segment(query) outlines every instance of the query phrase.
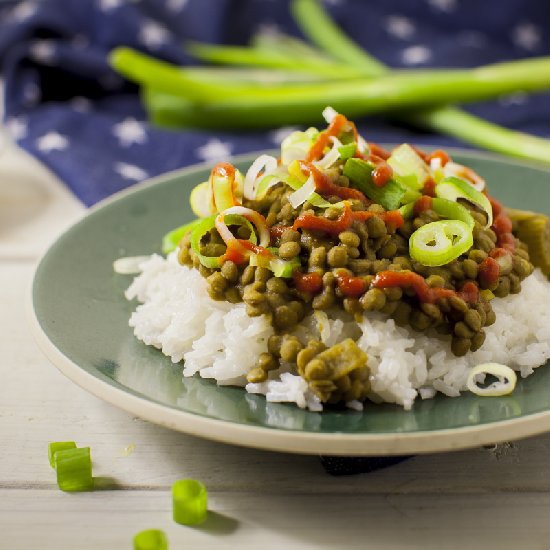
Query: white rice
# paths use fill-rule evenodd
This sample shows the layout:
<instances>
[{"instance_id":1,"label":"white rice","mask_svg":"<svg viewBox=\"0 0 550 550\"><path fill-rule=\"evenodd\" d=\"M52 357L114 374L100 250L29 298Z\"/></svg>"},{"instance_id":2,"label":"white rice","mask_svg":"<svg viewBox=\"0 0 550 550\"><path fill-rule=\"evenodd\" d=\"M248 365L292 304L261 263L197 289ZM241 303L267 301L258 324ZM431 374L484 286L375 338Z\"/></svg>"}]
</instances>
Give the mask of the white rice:
<instances>
[{"instance_id":1,"label":"white rice","mask_svg":"<svg viewBox=\"0 0 550 550\"><path fill-rule=\"evenodd\" d=\"M439 392L455 397L465 390L469 369L480 363L495 362L506 364L526 377L550 358L550 282L536 269L522 284L521 293L492 301L497 321L485 330L487 336L484 344L479 350L464 357L456 357L451 353L449 340L396 326L394 321L379 314L368 314L359 325L342 311L317 312L307 317L294 332L304 343L310 338L320 339L329 346L348 337L352 337L367 354L371 375L372 392L369 396L374 402L393 402L409 410L417 396L427 400ZM274 330L265 316L251 318L246 314L245 305L213 300L207 295L205 279L194 269L179 265L174 254L165 259L155 255L141 265L142 272L126 291L128 300L136 298L141 302L129 320L135 335L146 344L157 347L175 363L184 360L183 375L187 377L199 373L202 377L215 379L217 383L245 386L247 391L266 395L266 400L274 402L292 402L303 408L321 411L322 405L303 379L291 372L291 365L283 364L280 369L270 372L268 381L258 384L246 383L246 373L256 365L259 355L267 350L267 340ZM362 408L360 403L352 402L347 405L356 410Z\"/></svg>"}]
</instances>

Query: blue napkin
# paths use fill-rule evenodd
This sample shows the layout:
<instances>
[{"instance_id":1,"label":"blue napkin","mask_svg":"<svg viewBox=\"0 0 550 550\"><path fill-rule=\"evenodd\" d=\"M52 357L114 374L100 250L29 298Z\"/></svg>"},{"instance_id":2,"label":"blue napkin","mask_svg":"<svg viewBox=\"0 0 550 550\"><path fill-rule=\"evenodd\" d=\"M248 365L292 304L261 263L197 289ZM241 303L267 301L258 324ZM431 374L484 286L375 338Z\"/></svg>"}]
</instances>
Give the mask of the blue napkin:
<instances>
[{"instance_id":1,"label":"blue napkin","mask_svg":"<svg viewBox=\"0 0 550 550\"><path fill-rule=\"evenodd\" d=\"M5 87L5 124L18 143L54 171L87 206L139 180L202 161L217 161L233 154L276 147L290 128L248 132L187 131L173 132L149 126L137 95L137 88L114 73L107 64L106 56L114 46L127 45L175 63L192 63L181 47L185 39L222 43L246 44L254 32L277 30L299 35L285 0L27 0L18 2L0 1L0 60ZM550 13L544 0L490 0L391 0L366 2L359 0L326 0L327 9L350 35L381 60L393 67L472 66L496 61L550 53ZM550 135L549 95L531 96L518 93L495 102L474 106L472 111L510 127L544 135ZM369 140L385 142L412 141L418 143L457 145L453 139L396 126L377 117L360 121L359 128Z\"/></svg>"}]
</instances>

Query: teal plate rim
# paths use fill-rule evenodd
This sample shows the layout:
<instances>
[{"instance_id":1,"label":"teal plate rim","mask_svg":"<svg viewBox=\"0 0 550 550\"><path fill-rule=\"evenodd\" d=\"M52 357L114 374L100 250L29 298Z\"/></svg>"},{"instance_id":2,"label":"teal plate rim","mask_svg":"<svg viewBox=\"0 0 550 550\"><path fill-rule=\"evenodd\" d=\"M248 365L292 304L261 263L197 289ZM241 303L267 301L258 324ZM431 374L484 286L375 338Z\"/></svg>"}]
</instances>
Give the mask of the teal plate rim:
<instances>
[{"instance_id":1,"label":"teal plate rim","mask_svg":"<svg viewBox=\"0 0 550 550\"><path fill-rule=\"evenodd\" d=\"M32 332L39 346L52 363L72 381L103 400L153 423L197 436L232 444L283 452L359 456L397 455L448 451L512 440L550 431L550 396L536 409L522 411L521 401L550 382L550 369L541 369L520 384L519 401L513 397L487 398L466 395L456 398L439 397L418 403L427 410L420 417L424 422L440 410L454 420L447 425L415 425L415 411L405 412L395 405L367 406L365 412L341 411L314 413L286 404L268 404L263 397L250 395L240 388L218 387L211 381L194 378L181 380L181 366L174 366L159 352L143 345L132 336L117 344L131 360L101 356L101 363L83 365L83 361L74 350L59 342L61 324L44 295L44 279L52 268L57 269L63 255L58 252L76 235L82 239L81 230L109 210L119 208L140 193L157 192L182 178L187 178L208 170L212 163L201 163L152 178L115 194L92 207L85 216L64 232L44 254L38 265L27 305ZM539 172L550 179L550 170L535 164L475 151L447 148L454 155L475 162L495 164ZM122 298L114 305L118 319L126 319L133 306ZM161 395L150 390L150 380L139 380L150 365ZM384 424L367 423L377 416L398 419L390 429L384 429ZM111 278L108 287L121 293L131 280L122 278L113 284ZM232 157L231 162L245 164L257 156L258 152ZM109 307L108 296L92 297L89 302L99 301L98 307ZM183 397L171 396L171 404L164 397L177 386ZM226 410L211 408L218 400L226 401ZM141 364L123 371L122 364L137 361ZM184 204L186 193L174 197ZM106 263L110 278L112 274L110 258ZM154 242L159 243L161 234L154 234ZM137 212L137 216L147 218L147 212ZM76 284L75 295L81 290ZM348 431L349 424L357 426ZM126 323L124 330L130 331Z\"/></svg>"}]
</instances>

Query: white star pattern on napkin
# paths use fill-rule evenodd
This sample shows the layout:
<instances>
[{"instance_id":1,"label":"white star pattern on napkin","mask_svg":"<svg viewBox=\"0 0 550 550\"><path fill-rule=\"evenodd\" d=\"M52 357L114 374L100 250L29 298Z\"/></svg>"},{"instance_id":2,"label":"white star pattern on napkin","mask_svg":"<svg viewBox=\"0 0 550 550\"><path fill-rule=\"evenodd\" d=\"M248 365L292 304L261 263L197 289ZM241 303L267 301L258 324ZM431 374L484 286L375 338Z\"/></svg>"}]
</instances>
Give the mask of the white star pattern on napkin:
<instances>
[{"instance_id":1,"label":"white star pattern on napkin","mask_svg":"<svg viewBox=\"0 0 550 550\"><path fill-rule=\"evenodd\" d=\"M6 128L9 134L13 140L17 141L22 139L26 137L27 133L27 120L23 117L10 117L5 123Z\"/></svg>"},{"instance_id":2,"label":"white star pattern on napkin","mask_svg":"<svg viewBox=\"0 0 550 550\"><path fill-rule=\"evenodd\" d=\"M99 3L99 9L102 11L106 12L118 8L124 4L123 0L99 0L98 5Z\"/></svg>"},{"instance_id":3,"label":"white star pattern on napkin","mask_svg":"<svg viewBox=\"0 0 550 550\"><path fill-rule=\"evenodd\" d=\"M512 40L516 46L529 51L534 51L540 46L541 40L541 31L539 27L529 22L524 22L517 25L512 32Z\"/></svg>"},{"instance_id":4,"label":"white star pattern on napkin","mask_svg":"<svg viewBox=\"0 0 550 550\"><path fill-rule=\"evenodd\" d=\"M92 102L88 98L81 96L76 96L70 100L70 104L73 109L78 112L85 113L92 111Z\"/></svg>"},{"instance_id":5,"label":"white star pattern on napkin","mask_svg":"<svg viewBox=\"0 0 550 550\"><path fill-rule=\"evenodd\" d=\"M169 38L169 32L166 28L155 21L150 19L145 21L139 32L138 38L143 44L153 49L157 49L167 42Z\"/></svg>"},{"instance_id":6,"label":"white star pattern on napkin","mask_svg":"<svg viewBox=\"0 0 550 550\"><path fill-rule=\"evenodd\" d=\"M432 55L431 50L425 46L421 45L416 45L404 49L401 55L402 60L404 64L409 65L416 65L424 63L430 59Z\"/></svg>"},{"instance_id":7,"label":"white star pattern on napkin","mask_svg":"<svg viewBox=\"0 0 550 550\"><path fill-rule=\"evenodd\" d=\"M173 12L179 12L183 10L187 5L188 4L188 0L167 0L166 5L167 9Z\"/></svg>"},{"instance_id":8,"label":"white star pattern on napkin","mask_svg":"<svg viewBox=\"0 0 550 550\"><path fill-rule=\"evenodd\" d=\"M49 40L38 40L31 44L30 49L30 55L33 60L49 65L53 64L55 60L55 46L53 42Z\"/></svg>"},{"instance_id":9,"label":"white star pattern on napkin","mask_svg":"<svg viewBox=\"0 0 550 550\"><path fill-rule=\"evenodd\" d=\"M212 162L225 160L231 153L231 144L227 142L223 142L216 138L212 138L204 145L196 149L196 154L201 160Z\"/></svg>"},{"instance_id":10,"label":"white star pattern on napkin","mask_svg":"<svg viewBox=\"0 0 550 550\"><path fill-rule=\"evenodd\" d=\"M133 118L130 117L125 119L121 122L113 126L113 134L117 137L122 147L128 147L134 144L142 144L147 141L147 137L144 125Z\"/></svg>"},{"instance_id":11,"label":"white star pattern on napkin","mask_svg":"<svg viewBox=\"0 0 550 550\"><path fill-rule=\"evenodd\" d=\"M408 39L415 33L416 29L415 25L412 20L404 16L400 15L389 15L385 21L385 25L387 32L391 35L404 40Z\"/></svg>"},{"instance_id":12,"label":"white star pattern on napkin","mask_svg":"<svg viewBox=\"0 0 550 550\"><path fill-rule=\"evenodd\" d=\"M55 131L51 131L46 134L40 137L36 141L36 145L39 151L43 152L48 153L55 150L61 151L67 148L69 143L68 139L64 136Z\"/></svg>"},{"instance_id":13,"label":"white star pattern on napkin","mask_svg":"<svg viewBox=\"0 0 550 550\"><path fill-rule=\"evenodd\" d=\"M429 5L433 8L441 12L450 13L456 10L457 6L457 0L428 0Z\"/></svg>"},{"instance_id":14,"label":"white star pattern on napkin","mask_svg":"<svg viewBox=\"0 0 550 550\"><path fill-rule=\"evenodd\" d=\"M11 12L10 16L12 20L16 21L21 22L29 18L35 14L38 8L37 3L29 1L24 1L15 6Z\"/></svg>"},{"instance_id":15,"label":"white star pattern on napkin","mask_svg":"<svg viewBox=\"0 0 550 550\"><path fill-rule=\"evenodd\" d=\"M117 162L114 166L114 171L118 174L125 179L136 181L146 180L149 174L143 169L135 165L123 162Z\"/></svg>"}]
</instances>

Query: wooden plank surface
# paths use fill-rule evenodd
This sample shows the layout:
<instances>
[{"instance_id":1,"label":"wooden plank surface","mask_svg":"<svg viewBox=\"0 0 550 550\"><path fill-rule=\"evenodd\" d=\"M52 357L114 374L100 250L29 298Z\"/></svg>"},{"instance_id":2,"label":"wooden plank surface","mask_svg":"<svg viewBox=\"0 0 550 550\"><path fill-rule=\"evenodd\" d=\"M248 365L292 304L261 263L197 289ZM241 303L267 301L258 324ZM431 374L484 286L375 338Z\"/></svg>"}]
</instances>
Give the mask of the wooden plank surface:
<instances>
[{"instance_id":1,"label":"wooden plank surface","mask_svg":"<svg viewBox=\"0 0 550 550\"><path fill-rule=\"evenodd\" d=\"M482 448L452 453L418 456L393 467L366 475L334 478L325 473L317 457L267 452L210 442L149 424L92 396L61 375L38 350L28 331L24 305L29 298L30 284L37 259L56 233L83 214L83 208L38 164L32 165L31 174L17 168L28 157L14 150L8 158L0 159L0 212L4 212L5 174L11 174L10 185L32 181L26 191L38 204L47 196L44 208L30 212L25 201L10 201L11 222L0 226L0 324L2 339L0 372L0 548L19 549L110 549L131 548L131 536L142 528L159 527L166 531L174 548L460 548L548 548L550 500L550 434L494 448ZM94 473L104 490L80 494L65 494L58 490L46 457L48 441L72 439L93 449ZM170 486L176 479L190 476L204 481L209 488L211 513L206 526L192 529L175 525L170 518ZM14 213L20 207L19 219Z\"/></svg>"},{"instance_id":2,"label":"wooden plank surface","mask_svg":"<svg viewBox=\"0 0 550 550\"><path fill-rule=\"evenodd\" d=\"M389 550L402 548L477 549L495 548L512 550L547 549L550 532L550 495L540 493L464 495L449 494L431 495L421 494L399 495L384 494L335 496L320 491L316 494L263 494L240 492L210 492L210 516L203 526L193 528L177 525L171 519L170 495L168 491L98 492L85 495L64 495L56 491L33 491L32 498L27 490L6 490L0 504L0 523L8 524L8 529L2 528L2 542L5 548L21 548L21 533L25 534L25 548L39 548L43 550L74 549L90 550L130 548L133 535L144 528L159 528L165 531L173 548L292 549L319 549L332 548Z\"/></svg>"}]
</instances>

